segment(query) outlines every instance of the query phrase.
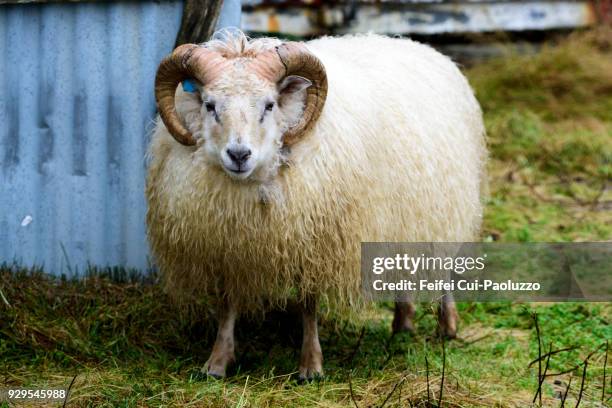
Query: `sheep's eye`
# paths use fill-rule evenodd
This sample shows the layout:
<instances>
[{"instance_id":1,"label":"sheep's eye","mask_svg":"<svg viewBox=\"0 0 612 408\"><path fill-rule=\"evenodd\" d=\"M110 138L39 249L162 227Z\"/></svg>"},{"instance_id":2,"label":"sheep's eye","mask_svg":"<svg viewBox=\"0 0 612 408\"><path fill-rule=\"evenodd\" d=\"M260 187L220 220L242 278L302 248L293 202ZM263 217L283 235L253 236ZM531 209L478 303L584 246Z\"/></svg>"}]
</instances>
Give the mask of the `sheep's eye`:
<instances>
[{"instance_id":1,"label":"sheep's eye","mask_svg":"<svg viewBox=\"0 0 612 408\"><path fill-rule=\"evenodd\" d=\"M207 111L210 112L215 112L215 104L211 102L206 102L205 105Z\"/></svg>"},{"instance_id":2,"label":"sheep's eye","mask_svg":"<svg viewBox=\"0 0 612 408\"><path fill-rule=\"evenodd\" d=\"M274 102L268 102L267 104L266 102L265 109L266 111L270 111L272 110L274 106Z\"/></svg>"}]
</instances>

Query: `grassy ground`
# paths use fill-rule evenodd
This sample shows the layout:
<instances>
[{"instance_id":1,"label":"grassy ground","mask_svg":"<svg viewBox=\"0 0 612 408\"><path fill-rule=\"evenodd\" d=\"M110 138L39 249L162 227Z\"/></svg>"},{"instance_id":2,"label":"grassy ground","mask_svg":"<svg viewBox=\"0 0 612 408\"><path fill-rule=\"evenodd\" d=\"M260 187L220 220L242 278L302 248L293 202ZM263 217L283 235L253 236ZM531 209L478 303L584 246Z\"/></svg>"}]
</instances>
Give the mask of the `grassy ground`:
<instances>
[{"instance_id":1,"label":"grassy ground","mask_svg":"<svg viewBox=\"0 0 612 408\"><path fill-rule=\"evenodd\" d=\"M612 395L611 370L607 370L607 391L602 390L607 341L612 340L612 304L577 303L551 304L461 303L462 327L459 340L445 343L435 337L435 317L430 307L421 307L417 315L417 334L390 337L390 304L377 304L360 324L329 318L321 323L321 340L325 358L326 378L321 381L300 386L295 380L300 336L299 318L292 311L271 313L264 322L240 321L238 332L238 361L232 376L222 381L202 378L198 370L206 361L214 335L213 318L205 304L195 306L187 315L179 314L157 285L128 278L119 271L78 282L54 280L44 275L6 267L0 271L0 386L67 387L74 380L69 406L116 407L157 406L268 407L338 406L379 407L437 406L442 388L441 406L455 407L530 406L538 384L538 364L528 365L539 356L534 311L538 318L542 350L572 348L551 356L547 373L569 372L545 378L541 405L557 407L571 380L566 406L575 406L582 387L581 406L607 406ZM608 29L574 36L529 58L512 55L471 68L467 72L483 106L491 151L490 172L491 188L482 239L505 241L577 241L612 239L612 193L610 187L612 148L612 46ZM585 377L583 361L589 356Z\"/></svg>"},{"instance_id":2,"label":"grassy ground","mask_svg":"<svg viewBox=\"0 0 612 408\"><path fill-rule=\"evenodd\" d=\"M538 55L516 57L511 55L470 69L467 73L484 111L491 157L489 169L490 173L491 195L485 219L485 237L507 241L574 241L609 240L612 236L612 103L612 33L608 28L574 36L559 45L545 47Z\"/></svg>"}]
</instances>

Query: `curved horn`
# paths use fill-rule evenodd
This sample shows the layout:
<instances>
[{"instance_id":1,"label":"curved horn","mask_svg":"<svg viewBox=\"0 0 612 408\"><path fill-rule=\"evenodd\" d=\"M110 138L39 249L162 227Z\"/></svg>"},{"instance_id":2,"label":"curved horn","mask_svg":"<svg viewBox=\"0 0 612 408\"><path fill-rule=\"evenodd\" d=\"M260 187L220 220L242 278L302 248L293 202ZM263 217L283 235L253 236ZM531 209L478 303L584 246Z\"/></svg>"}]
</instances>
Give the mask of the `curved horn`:
<instances>
[{"instance_id":1,"label":"curved horn","mask_svg":"<svg viewBox=\"0 0 612 408\"><path fill-rule=\"evenodd\" d=\"M322 111L327 95L328 86L325 68L319 59L307 49L303 43L297 42L287 42L278 46L273 50L260 56L254 69L260 75L277 83L288 75L297 75L308 79L313 83L307 90L306 104L303 115L298 123L287 131L284 135L284 145L290 146L298 141L303 134L312 128Z\"/></svg>"},{"instance_id":2,"label":"curved horn","mask_svg":"<svg viewBox=\"0 0 612 408\"><path fill-rule=\"evenodd\" d=\"M175 94L178 84L185 79L195 78L206 85L218 76L226 61L220 54L204 47L193 44L185 44L178 47L169 55L162 60L157 72L155 82L155 93L158 110L162 119L168 130L177 141L183 145L192 146L196 144L196 140L180 119L175 108Z\"/></svg>"}]
</instances>

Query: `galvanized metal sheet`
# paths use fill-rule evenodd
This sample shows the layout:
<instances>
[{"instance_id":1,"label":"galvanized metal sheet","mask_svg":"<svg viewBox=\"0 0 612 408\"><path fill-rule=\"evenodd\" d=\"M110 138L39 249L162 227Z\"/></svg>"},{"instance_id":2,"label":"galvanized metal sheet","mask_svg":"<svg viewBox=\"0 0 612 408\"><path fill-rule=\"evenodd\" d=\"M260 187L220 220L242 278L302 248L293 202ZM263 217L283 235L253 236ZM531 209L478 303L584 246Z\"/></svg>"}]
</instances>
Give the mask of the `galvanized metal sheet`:
<instances>
[{"instance_id":1,"label":"galvanized metal sheet","mask_svg":"<svg viewBox=\"0 0 612 408\"><path fill-rule=\"evenodd\" d=\"M143 269L149 265L144 220L145 211L144 188L146 137L155 113L153 82L157 64L172 49L180 23L182 1L145 1L135 2L5 5L0 7L0 261L43 266L47 272L69 274L83 271L88 264L100 266L119 265Z\"/></svg>"}]
</instances>

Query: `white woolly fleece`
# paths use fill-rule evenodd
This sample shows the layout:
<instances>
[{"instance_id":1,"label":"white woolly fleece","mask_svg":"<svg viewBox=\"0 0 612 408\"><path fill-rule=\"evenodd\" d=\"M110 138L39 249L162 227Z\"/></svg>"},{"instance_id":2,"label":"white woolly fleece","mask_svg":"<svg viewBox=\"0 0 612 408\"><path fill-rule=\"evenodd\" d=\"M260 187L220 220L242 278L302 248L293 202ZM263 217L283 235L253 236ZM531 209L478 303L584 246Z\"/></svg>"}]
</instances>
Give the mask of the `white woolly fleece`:
<instances>
[{"instance_id":1,"label":"white woolly fleece","mask_svg":"<svg viewBox=\"0 0 612 408\"><path fill-rule=\"evenodd\" d=\"M481 188L485 179L486 150L481 110L466 79L452 61L428 46L409 40L369 35L339 38L323 38L307 43L307 48L320 59L326 68L329 86L327 101L316 125L290 152L290 166L281 168L273 181L262 187L258 182L237 182L202 159L197 147L187 147L177 143L159 120L151 144L147 195L149 206L147 221L152 248L169 290L182 300L212 292L217 297L229 296L248 312L260 310L266 305L282 305L295 287L299 297L311 293L326 297L334 305L349 306L359 299L360 273L360 241L472 241L478 239L482 217ZM272 199L262 204L262 191L273 191Z\"/></svg>"}]
</instances>

